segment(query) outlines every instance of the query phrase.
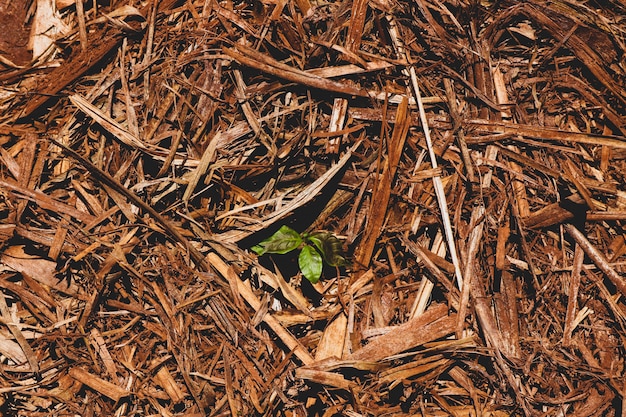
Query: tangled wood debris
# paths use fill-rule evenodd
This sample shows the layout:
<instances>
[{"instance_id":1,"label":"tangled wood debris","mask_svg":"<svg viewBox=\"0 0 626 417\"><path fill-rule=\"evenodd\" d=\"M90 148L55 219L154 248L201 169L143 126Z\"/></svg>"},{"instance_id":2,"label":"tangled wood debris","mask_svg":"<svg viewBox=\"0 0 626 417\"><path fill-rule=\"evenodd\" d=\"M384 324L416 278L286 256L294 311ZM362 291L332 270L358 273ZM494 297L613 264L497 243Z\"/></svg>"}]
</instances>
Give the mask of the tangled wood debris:
<instances>
[{"instance_id":1,"label":"tangled wood debris","mask_svg":"<svg viewBox=\"0 0 626 417\"><path fill-rule=\"evenodd\" d=\"M2 20L15 26L0 37L0 416L154 415L217 416L544 416L623 415L626 404L624 345L626 338L626 231L626 77L625 58L626 8L622 2L527 1L269 0L60 1L1 2ZM322 230L341 240L348 265L324 267L319 283L306 280L293 253L258 256L250 249L285 225L300 233ZM308 249L326 258L322 243Z\"/></svg>"}]
</instances>

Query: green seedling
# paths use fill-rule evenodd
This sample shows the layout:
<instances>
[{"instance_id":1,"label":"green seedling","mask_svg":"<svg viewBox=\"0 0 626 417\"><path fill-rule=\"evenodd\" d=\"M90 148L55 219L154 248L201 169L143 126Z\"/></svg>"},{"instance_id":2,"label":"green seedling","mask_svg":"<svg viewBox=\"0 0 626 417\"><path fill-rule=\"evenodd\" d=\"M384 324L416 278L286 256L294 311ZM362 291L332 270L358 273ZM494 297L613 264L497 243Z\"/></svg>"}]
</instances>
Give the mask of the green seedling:
<instances>
[{"instance_id":1,"label":"green seedling","mask_svg":"<svg viewBox=\"0 0 626 417\"><path fill-rule=\"evenodd\" d=\"M338 267L346 265L346 260L342 254L342 244L340 240L331 233L322 231L310 233L305 232L299 233L287 226L283 225L276 233L251 248L257 255L261 256L267 253L274 254L285 254L295 250L300 249L298 260L299 267L304 276L312 283L317 283L321 276L324 262L329 265L334 267Z\"/></svg>"}]
</instances>

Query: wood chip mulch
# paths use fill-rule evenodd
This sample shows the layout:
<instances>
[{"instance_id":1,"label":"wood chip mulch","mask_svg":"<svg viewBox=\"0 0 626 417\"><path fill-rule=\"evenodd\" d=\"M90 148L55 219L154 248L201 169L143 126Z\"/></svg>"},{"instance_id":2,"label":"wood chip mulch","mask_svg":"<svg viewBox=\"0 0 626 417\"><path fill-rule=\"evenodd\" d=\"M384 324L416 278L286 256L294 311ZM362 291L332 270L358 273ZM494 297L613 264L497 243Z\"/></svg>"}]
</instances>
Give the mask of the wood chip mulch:
<instances>
[{"instance_id":1,"label":"wood chip mulch","mask_svg":"<svg viewBox=\"0 0 626 417\"><path fill-rule=\"evenodd\" d=\"M11 1L1 0L2 22L19 22L0 37L0 416L625 416L626 270L626 6L623 2L444 0L362 0L327 2L313 0ZM340 239L347 266L324 268L320 282L310 283L298 268L298 253L257 255L250 249L285 225L299 232L325 231Z\"/></svg>"}]
</instances>

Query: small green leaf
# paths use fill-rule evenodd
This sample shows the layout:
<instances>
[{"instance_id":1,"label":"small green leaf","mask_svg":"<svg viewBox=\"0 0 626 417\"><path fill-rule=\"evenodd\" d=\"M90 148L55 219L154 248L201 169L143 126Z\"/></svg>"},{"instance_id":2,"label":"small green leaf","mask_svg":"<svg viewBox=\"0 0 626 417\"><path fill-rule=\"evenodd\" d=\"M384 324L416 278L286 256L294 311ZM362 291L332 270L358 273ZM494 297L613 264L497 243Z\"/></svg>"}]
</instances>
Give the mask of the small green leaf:
<instances>
[{"instance_id":1,"label":"small green leaf","mask_svg":"<svg viewBox=\"0 0 626 417\"><path fill-rule=\"evenodd\" d=\"M314 284L318 282L321 276L323 267L323 262L322 257L318 251L312 246L306 244L299 255L298 261L300 269L305 277L312 283Z\"/></svg>"},{"instance_id":2,"label":"small green leaf","mask_svg":"<svg viewBox=\"0 0 626 417\"><path fill-rule=\"evenodd\" d=\"M278 231L268 238L258 244L251 247L251 250L260 256L266 253L284 254L298 248L303 242L299 234L295 231L287 226L283 225Z\"/></svg>"},{"instance_id":3,"label":"small green leaf","mask_svg":"<svg viewBox=\"0 0 626 417\"><path fill-rule=\"evenodd\" d=\"M307 239L314 244L322 255L327 264L331 266L343 266L346 264L346 260L342 255L342 242L337 237L330 233L326 232L315 232L310 234L306 235Z\"/></svg>"}]
</instances>

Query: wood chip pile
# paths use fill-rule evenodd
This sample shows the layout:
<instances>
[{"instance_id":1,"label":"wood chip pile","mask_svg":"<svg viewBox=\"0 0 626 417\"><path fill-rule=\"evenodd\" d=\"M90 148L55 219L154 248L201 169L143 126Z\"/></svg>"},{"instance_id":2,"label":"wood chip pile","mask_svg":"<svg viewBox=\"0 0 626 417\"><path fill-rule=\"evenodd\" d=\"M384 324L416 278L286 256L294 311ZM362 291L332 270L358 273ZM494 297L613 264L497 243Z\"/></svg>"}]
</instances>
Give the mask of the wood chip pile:
<instances>
[{"instance_id":1,"label":"wood chip pile","mask_svg":"<svg viewBox=\"0 0 626 417\"><path fill-rule=\"evenodd\" d=\"M17 63L3 48L0 68L0 415L11 416L560 416L623 415L626 404L624 345L626 338L626 70L625 51L626 7L622 2L418 0L362 0L327 2L313 0L57 1L54 8L34 1L26 15L34 61ZM313 284L303 277L295 254L257 256L250 248L286 225L299 232L326 231L341 239L348 266L324 268L321 281Z\"/></svg>"}]
</instances>

